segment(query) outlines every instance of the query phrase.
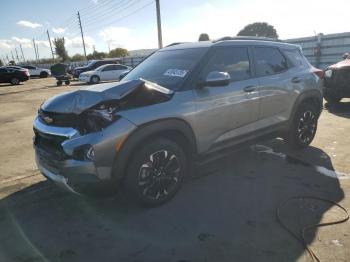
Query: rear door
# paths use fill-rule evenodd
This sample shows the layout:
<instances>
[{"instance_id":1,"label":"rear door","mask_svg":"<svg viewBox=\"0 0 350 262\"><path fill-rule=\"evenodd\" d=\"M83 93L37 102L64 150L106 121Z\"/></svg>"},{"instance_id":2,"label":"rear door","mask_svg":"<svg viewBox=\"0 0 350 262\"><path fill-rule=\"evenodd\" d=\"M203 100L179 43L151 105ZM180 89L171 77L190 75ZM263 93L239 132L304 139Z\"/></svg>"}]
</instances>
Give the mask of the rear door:
<instances>
[{"instance_id":1,"label":"rear door","mask_svg":"<svg viewBox=\"0 0 350 262\"><path fill-rule=\"evenodd\" d=\"M120 75L129 69L126 66L122 65L115 65L114 78L113 80L119 80Z\"/></svg>"},{"instance_id":2,"label":"rear door","mask_svg":"<svg viewBox=\"0 0 350 262\"><path fill-rule=\"evenodd\" d=\"M254 51L256 74L259 81L260 101L259 128L262 128L281 123L287 120L289 116L290 109L294 100L294 97L298 94L294 93L292 83L293 80L289 71L289 65L287 59L279 48L270 46L259 46L254 47Z\"/></svg>"},{"instance_id":3,"label":"rear door","mask_svg":"<svg viewBox=\"0 0 350 262\"><path fill-rule=\"evenodd\" d=\"M213 71L226 72L230 74L231 82L227 86L207 87L194 90L196 98L196 116L197 128L201 129L203 137L210 146L214 146L219 145L223 142L234 138L246 133L250 126L258 119L259 105L258 81L253 77L251 56L248 47L217 47L211 54L209 59L200 74L199 79L205 79L208 74Z\"/></svg>"}]
</instances>

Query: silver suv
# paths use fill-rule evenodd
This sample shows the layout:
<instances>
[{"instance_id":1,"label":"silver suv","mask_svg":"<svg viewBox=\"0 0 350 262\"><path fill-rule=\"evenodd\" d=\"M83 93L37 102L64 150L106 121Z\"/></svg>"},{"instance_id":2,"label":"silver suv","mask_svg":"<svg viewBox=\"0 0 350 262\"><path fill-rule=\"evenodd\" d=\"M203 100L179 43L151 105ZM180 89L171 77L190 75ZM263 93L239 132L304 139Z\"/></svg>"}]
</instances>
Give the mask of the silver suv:
<instances>
[{"instance_id":1,"label":"silver suv","mask_svg":"<svg viewBox=\"0 0 350 262\"><path fill-rule=\"evenodd\" d=\"M152 206L163 203L172 198L179 189L192 163L204 156L209 158L232 147L245 143L254 143L258 140L267 137L283 137L292 147L301 148L308 146L314 138L322 105L322 71L311 66L302 54L300 46L264 39L225 38L216 41L176 44L157 51L125 76L121 82L97 85L58 95L43 103L34 122L36 159L38 167L44 176L74 193L85 193L98 186L108 186L116 189L119 184L138 203Z\"/></svg>"}]
</instances>

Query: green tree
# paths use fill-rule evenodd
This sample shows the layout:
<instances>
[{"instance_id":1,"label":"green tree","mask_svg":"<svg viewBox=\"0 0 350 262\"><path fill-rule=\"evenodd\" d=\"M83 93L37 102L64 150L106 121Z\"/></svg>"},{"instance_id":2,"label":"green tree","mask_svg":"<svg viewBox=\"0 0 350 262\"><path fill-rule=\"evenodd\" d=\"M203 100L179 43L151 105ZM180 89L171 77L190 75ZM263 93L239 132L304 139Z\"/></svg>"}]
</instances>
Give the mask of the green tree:
<instances>
[{"instance_id":1,"label":"green tree","mask_svg":"<svg viewBox=\"0 0 350 262\"><path fill-rule=\"evenodd\" d=\"M82 55L80 54L76 54L72 56L70 60L74 62L78 61L82 61L86 58Z\"/></svg>"},{"instance_id":2,"label":"green tree","mask_svg":"<svg viewBox=\"0 0 350 262\"><path fill-rule=\"evenodd\" d=\"M69 57L65 47L65 41L64 37L57 37L59 38L55 38L53 41L55 47L55 51L57 55L61 58L63 62L67 61Z\"/></svg>"},{"instance_id":3,"label":"green tree","mask_svg":"<svg viewBox=\"0 0 350 262\"><path fill-rule=\"evenodd\" d=\"M0 66L4 66L4 63L2 59L0 59Z\"/></svg>"},{"instance_id":4,"label":"green tree","mask_svg":"<svg viewBox=\"0 0 350 262\"><path fill-rule=\"evenodd\" d=\"M95 50L94 50L92 54L88 54L87 57L88 60L99 59L101 59L107 57L107 54L103 52L99 52Z\"/></svg>"},{"instance_id":5,"label":"green tree","mask_svg":"<svg viewBox=\"0 0 350 262\"><path fill-rule=\"evenodd\" d=\"M204 33L203 33L201 34L200 35L198 41L209 41L210 39L208 34Z\"/></svg>"},{"instance_id":6,"label":"green tree","mask_svg":"<svg viewBox=\"0 0 350 262\"><path fill-rule=\"evenodd\" d=\"M129 55L127 54L129 54L127 49L121 48L116 48L112 50L109 53L109 57L124 57Z\"/></svg>"},{"instance_id":7,"label":"green tree","mask_svg":"<svg viewBox=\"0 0 350 262\"><path fill-rule=\"evenodd\" d=\"M246 26L238 33L238 36L256 36L261 37L278 38L278 35L276 29L271 25L265 22L255 22L257 23L253 23Z\"/></svg>"}]
</instances>

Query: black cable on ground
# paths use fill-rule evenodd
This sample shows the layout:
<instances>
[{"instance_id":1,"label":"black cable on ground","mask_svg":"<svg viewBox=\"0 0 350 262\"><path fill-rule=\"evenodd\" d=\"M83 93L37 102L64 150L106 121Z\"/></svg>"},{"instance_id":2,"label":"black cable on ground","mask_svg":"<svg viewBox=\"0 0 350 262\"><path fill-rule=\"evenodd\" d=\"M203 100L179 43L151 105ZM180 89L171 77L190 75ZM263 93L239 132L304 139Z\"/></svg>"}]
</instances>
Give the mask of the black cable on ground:
<instances>
[{"instance_id":1,"label":"black cable on ground","mask_svg":"<svg viewBox=\"0 0 350 262\"><path fill-rule=\"evenodd\" d=\"M320 262L320 260L314 252L308 245L305 239L305 234L308 230L319 227L333 225L343 223L349 220L349 213L344 207L337 203L331 200L325 199L320 197L308 196L295 196L297 197L292 197L286 200L279 205L276 210L276 215L278 223L290 234L299 242L302 244L310 255L312 259L312 261ZM282 208L289 202L297 199L309 199L316 200L328 203L338 207L342 210L343 210L346 215L346 217L342 219L329 222L321 223L308 226L305 227L301 229L301 236L299 236L284 224L281 218L280 213Z\"/></svg>"}]
</instances>

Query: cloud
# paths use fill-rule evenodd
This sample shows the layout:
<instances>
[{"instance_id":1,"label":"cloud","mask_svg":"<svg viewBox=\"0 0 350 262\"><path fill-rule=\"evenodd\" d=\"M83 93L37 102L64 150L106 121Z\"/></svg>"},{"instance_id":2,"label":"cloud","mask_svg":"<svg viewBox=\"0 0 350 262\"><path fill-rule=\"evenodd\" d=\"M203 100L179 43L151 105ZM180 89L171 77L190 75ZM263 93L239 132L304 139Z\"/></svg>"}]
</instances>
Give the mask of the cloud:
<instances>
[{"instance_id":1,"label":"cloud","mask_svg":"<svg viewBox=\"0 0 350 262\"><path fill-rule=\"evenodd\" d=\"M65 32L67 30L64 28L59 27L57 28L52 28L52 30L54 33L61 34Z\"/></svg>"},{"instance_id":2,"label":"cloud","mask_svg":"<svg viewBox=\"0 0 350 262\"><path fill-rule=\"evenodd\" d=\"M15 37L15 36L11 38L11 42L15 45L17 45L21 44L23 48L31 48L32 46L32 40L27 38L23 38Z\"/></svg>"},{"instance_id":3,"label":"cloud","mask_svg":"<svg viewBox=\"0 0 350 262\"><path fill-rule=\"evenodd\" d=\"M83 48L82 41L81 37L76 36L76 37L69 38L71 37L65 37L65 44L67 48ZM92 48L95 42L93 38L89 36L84 36L84 40L86 48Z\"/></svg>"},{"instance_id":4,"label":"cloud","mask_svg":"<svg viewBox=\"0 0 350 262\"><path fill-rule=\"evenodd\" d=\"M12 40L7 40L5 39L1 40L0 38L0 48L5 49L9 49L13 48L11 41Z\"/></svg>"},{"instance_id":5,"label":"cloud","mask_svg":"<svg viewBox=\"0 0 350 262\"><path fill-rule=\"evenodd\" d=\"M125 27L120 27L110 26L103 29L99 31L99 36L101 36L104 42L109 45L111 49L119 47L125 48L129 50L144 48L153 48L157 46L156 32L155 29L151 29L143 31L138 31L136 35L135 32L137 32ZM150 35L155 36L150 38Z\"/></svg>"},{"instance_id":6,"label":"cloud","mask_svg":"<svg viewBox=\"0 0 350 262\"><path fill-rule=\"evenodd\" d=\"M33 28L33 29L35 28L42 27L42 24L30 22L31 21L20 20L22 21L18 21L17 24L21 26Z\"/></svg>"}]
</instances>

